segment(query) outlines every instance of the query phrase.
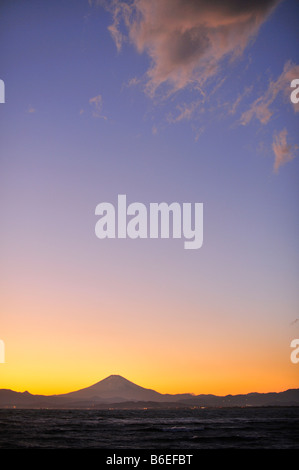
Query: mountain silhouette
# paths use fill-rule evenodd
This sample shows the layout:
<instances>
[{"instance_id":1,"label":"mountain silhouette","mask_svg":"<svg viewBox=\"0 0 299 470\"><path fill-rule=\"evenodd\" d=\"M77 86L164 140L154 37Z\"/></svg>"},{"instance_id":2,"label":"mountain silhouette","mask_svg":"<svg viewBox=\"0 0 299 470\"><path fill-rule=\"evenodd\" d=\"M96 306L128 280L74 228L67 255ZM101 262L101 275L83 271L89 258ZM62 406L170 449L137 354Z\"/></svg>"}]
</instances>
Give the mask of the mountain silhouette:
<instances>
[{"instance_id":1,"label":"mountain silhouette","mask_svg":"<svg viewBox=\"0 0 299 470\"><path fill-rule=\"evenodd\" d=\"M83 408L101 409L106 408L159 408L221 407L268 406L299 406L299 389L292 389L281 392L259 393L219 396L208 394L194 395L190 393L182 394L162 394L154 390L141 387L119 375L110 375L110 376L86 388L60 395L34 395L28 392L18 392L6 389L0 389L0 408L62 408L66 409Z\"/></svg>"},{"instance_id":2,"label":"mountain silhouette","mask_svg":"<svg viewBox=\"0 0 299 470\"><path fill-rule=\"evenodd\" d=\"M105 401L155 401L163 399L163 395L153 390L144 388L135 384L119 375L110 375L110 376L98 382L93 385L74 392L71 392L62 396L78 400L79 399L101 399Z\"/></svg>"}]
</instances>

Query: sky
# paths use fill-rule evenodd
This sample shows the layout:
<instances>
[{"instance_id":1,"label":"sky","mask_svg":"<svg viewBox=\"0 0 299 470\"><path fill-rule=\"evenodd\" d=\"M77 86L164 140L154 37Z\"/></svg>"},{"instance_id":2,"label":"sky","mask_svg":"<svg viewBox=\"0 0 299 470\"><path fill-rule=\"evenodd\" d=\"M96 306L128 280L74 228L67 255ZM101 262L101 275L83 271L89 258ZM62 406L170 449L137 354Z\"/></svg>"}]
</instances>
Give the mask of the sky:
<instances>
[{"instance_id":1,"label":"sky","mask_svg":"<svg viewBox=\"0 0 299 470\"><path fill-rule=\"evenodd\" d=\"M164 393L196 393L231 394L255 392L276 392L299 387L299 365L290 361L292 339L299 338L298 257L299 224L298 211L299 142L298 135L299 104L290 101L292 79L299 78L298 35L299 6L297 0L273 1L139 0L125 1L65 0L0 2L0 78L5 84L5 103L0 103L0 214L1 220L0 269L0 338L5 344L5 363L0 364L0 388L44 394L65 393L88 386L116 373L142 386ZM203 247L186 251L182 239L100 239L95 235L96 206L104 201L117 206L118 195L127 195L127 203L203 203Z\"/></svg>"}]
</instances>

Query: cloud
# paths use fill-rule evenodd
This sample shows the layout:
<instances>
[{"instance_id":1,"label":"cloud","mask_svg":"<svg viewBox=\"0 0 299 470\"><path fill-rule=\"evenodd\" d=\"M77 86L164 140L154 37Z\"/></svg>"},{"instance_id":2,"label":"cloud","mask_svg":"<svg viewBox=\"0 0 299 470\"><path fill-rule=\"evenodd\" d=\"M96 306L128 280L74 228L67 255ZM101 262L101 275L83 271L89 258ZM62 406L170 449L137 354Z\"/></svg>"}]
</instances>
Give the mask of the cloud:
<instances>
[{"instance_id":1,"label":"cloud","mask_svg":"<svg viewBox=\"0 0 299 470\"><path fill-rule=\"evenodd\" d=\"M283 70L277 80L271 80L265 93L254 101L249 108L241 115L240 122L243 125L247 125L255 118L263 125L269 124L268 123L274 114L273 105L279 95L282 95L290 105L292 105L295 112L299 112L299 103L292 103L291 99L291 95L293 88L291 88L291 83L293 79L299 77L299 65L294 64L290 61L287 61L284 66ZM295 152L299 147L296 145L291 145L287 143L287 130L285 129L275 134L273 139L272 148L275 156L274 167L274 171L277 173L280 167L295 158Z\"/></svg>"},{"instance_id":2,"label":"cloud","mask_svg":"<svg viewBox=\"0 0 299 470\"><path fill-rule=\"evenodd\" d=\"M286 163L294 159L296 155L295 155L294 151L298 149L298 146L293 146L287 143L287 130L283 128L283 130L274 136L274 140L272 146L275 156L274 167L274 171L277 172L280 167Z\"/></svg>"},{"instance_id":3,"label":"cloud","mask_svg":"<svg viewBox=\"0 0 299 470\"><path fill-rule=\"evenodd\" d=\"M158 133L158 130L156 125L153 125L152 128L152 134L155 135Z\"/></svg>"},{"instance_id":4,"label":"cloud","mask_svg":"<svg viewBox=\"0 0 299 470\"><path fill-rule=\"evenodd\" d=\"M178 104L177 107L178 113L175 117L171 114L169 114L168 118L168 122L173 123L179 122L183 120L189 120L193 117L195 112L200 105L201 104L201 100L197 100L190 103L186 103Z\"/></svg>"},{"instance_id":5,"label":"cloud","mask_svg":"<svg viewBox=\"0 0 299 470\"><path fill-rule=\"evenodd\" d=\"M106 120L107 120L107 117L102 114L103 100L101 95L100 94L98 95L93 97L89 99L89 104L92 106L93 110L93 116L97 118L102 118Z\"/></svg>"},{"instance_id":6,"label":"cloud","mask_svg":"<svg viewBox=\"0 0 299 470\"><path fill-rule=\"evenodd\" d=\"M27 110L27 111L29 114L33 114L36 113L36 108L32 107L34 106L29 106Z\"/></svg>"},{"instance_id":7,"label":"cloud","mask_svg":"<svg viewBox=\"0 0 299 470\"><path fill-rule=\"evenodd\" d=\"M108 28L115 42L118 51L121 51L122 43L126 40L126 36L121 33L119 28L122 17L125 20L129 14L130 16L130 6L124 2L116 0L112 0L110 3L108 2L105 3L106 7L112 11L113 17L113 23ZM126 21L127 25L129 23Z\"/></svg>"},{"instance_id":8,"label":"cloud","mask_svg":"<svg viewBox=\"0 0 299 470\"><path fill-rule=\"evenodd\" d=\"M250 94L253 88L253 86L249 86L251 87L246 87L242 94L239 94L237 98L231 106L231 107L229 110L229 114L233 114L232 115L236 113L237 109L244 97L245 97Z\"/></svg>"},{"instance_id":9,"label":"cloud","mask_svg":"<svg viewBox=\"0 0 299 470\"><path fill-rule=\"evenodd\" d=\"M139 79L136 77L132 77L132 78L128 80L127 86L130 87L138 85L140 83L140 79Z\"/></svg>"},{"instance_id":10,"label":"cloud","mask_svg":"<svg viewBox=\"0 0 299 470\"><path fill-rule=\"evenodd\" d=\"M273 115L273 110L270 108L276 99L279 93L283 93L287 98L291 104L290 96L292 89L290 86L292 80L299 77L299 65L295 65L289 61L285 63L283 71L276 81L271 81L264 95L261 96L254 101L248 110L243 113L240 120L241 124L246 125L255 117L263 124L267 124ZM294 111L299 112L299 103L293 105Z\"/></svg>"},{"instance_id":11,"label":"cloud","mask_svg":"<svg viewBox=\"0 0 299 470\"><path fill-rule=\"evenodd\" d=\"M233 59L241 54L252 38L256 36L261 26L280 0L150 0L133 0L129 3L119 0L108 2L109 8L113 15L113 22L109 29L119 51L123 42L128 38L135 46L140 53L146 52L152 61L147 73L147 80L146 89L152 96L162 84L168 84L173 92L190 85L201 86L218 71L222 61L227 58ZM124 22L128 32L127 37L120 31L120 22Z\"/></svg>"},{"instance_id":12,"label":"cloud","mask_svg":"<svg viewBox=\"0 0 299 470\"><path fill-rule=\"evenodd\" d=\"M154 99L158 90L165 93L164 97L168 97L173 93L187 88L197 92L197 96L192 96L189 102L181 102L167 114L167 123L176 123L186 121L199 122L196 139L198 139L204 128L199 121L203 114L219 112L219 104L211 108L212 96L228 77L229 67L236 59L241 57L245 49L256 37L261 27L282 0L125 0L96 0L105 3L107 9L111 12L113 21L109 29L119 52L125 42L133 44L140 54L146 53L150 60L144 77L145 91ZM238 120L238 124L247 125L254 119L263 125L268 124L275 111L275 103L279 96L298 113L299 103L295 104L291 102L290 97L292 90L290 86L292 80L299 77L299 66L287 60L279 77L270 81L264 93L252 102ZM275 156L274 167L275 173L283 165L295 157L297 146L287 143L288 131L284 129L273 136L272 148ZM239 112L241 102L247 101L249 96L253 91L253 86L248 86L226 104L227 114L232 116ZM140 83L140 79L134 77L129 85ZM157 129L153 126L152 133L156 133Z\"/></svg>"}]
</instances>

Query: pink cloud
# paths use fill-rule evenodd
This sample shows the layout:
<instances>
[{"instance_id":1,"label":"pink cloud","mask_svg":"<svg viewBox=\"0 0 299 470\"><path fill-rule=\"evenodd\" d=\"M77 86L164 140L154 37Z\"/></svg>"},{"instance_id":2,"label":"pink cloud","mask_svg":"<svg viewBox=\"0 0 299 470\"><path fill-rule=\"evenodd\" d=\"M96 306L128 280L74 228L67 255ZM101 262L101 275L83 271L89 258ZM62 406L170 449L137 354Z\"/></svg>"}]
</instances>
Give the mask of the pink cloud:
<instances>
[{"instance_id":1,"label":"pink cloud","mask_svg":"<svg viewBox=\"0 0 299 470\"><path fill-rule=\"evenodd\" d=\"M97 95L89 99L89 104L92 106L93 110L93 117L100 118L107 120L107 117L102 114L103 100L101 95Z\"/></svg>"},{"instance_id":2,"label":"pink cloud","mask_svg":"<svg viewBox=\"0 0 299 470\"><path fill-rule=\"evenodd\" d=\"M183 120L190 120L193 116L196 110L202 102L198 100L187 104L188 103L178 104L177 107L178 113L175 117L171 114L169 114L168 118L168 122L172 123L179 122Z\"/></svg>"},{"instance_id":3,"label":"pink cloud","mask_svg":"<svg viewBox=\"0 0 299 470\"><path fill-rule=\"evenodd\" d=\"M287 143L287 130L283 129L282 131L274 136L274 140L272 146L275 156L274 167L274 171L277 172L280 167L286 163L294 159L296 155L294 151L298 149L298 146L293 146Z\"/></svg>"},{"instance_id":4,"label":"pink cloud","mask_svg":"<svg viewBox=\"0 0 299 470\"><path fill-rule=\"evenodd\" d=\"M113 0L109 5L113 15L113 23L109 28L119 50L125 35L120 32L119 23L123 20L128 30L128 37L140 53L146 52L152 61L147 73L147 91L153 95L159 86L166 83L175 91L191 84L201 86L218 71L221 61L227 57L234 58L242 53L251 39L255 37L264 21L279 2L279 0L183 0L134 0L129 3L119 0Z\"/></svg>"},{"instance_id":5,"label":"pink cloud","mask_svg":"<svg viewBox=\"0 0 299 470\"><path fill-rule=\"evenodd\" d=\"M242 114L241 119L241 123L244 125L248 124L255 116L262 124L267 124L272 116L273 114L273 110L271 110L271 106L277 97L279 93L283 93L289 102L293 107L295 112L299 112L299 103L295 104L292 104L290 97L292 90L290 86L291 82L294 78L299 78L299 65L295 65L289 61L285 63L283 71L276 81L271 81L267 90L264 95L263 95L254 101L249 109Z\"/></svg>"}]
</instances>

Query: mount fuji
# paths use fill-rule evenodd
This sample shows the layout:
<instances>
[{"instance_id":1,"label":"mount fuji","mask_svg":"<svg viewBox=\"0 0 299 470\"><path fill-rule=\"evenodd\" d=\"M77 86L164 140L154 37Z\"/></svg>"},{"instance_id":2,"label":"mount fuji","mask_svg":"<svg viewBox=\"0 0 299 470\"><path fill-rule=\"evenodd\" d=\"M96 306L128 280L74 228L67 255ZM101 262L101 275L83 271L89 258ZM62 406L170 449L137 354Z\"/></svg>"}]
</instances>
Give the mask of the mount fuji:
<instances>
[{"instance_id":1,"label":"mount fuji","mask_svg":"<svg viewBox=\"0 0 299 470\"><path fill-rule=\"evenodd\" d=\"M73 409L77 408L82 409L129 408L133 409L154 408L208 407L281 406L299 406L299 389L290 389L282 392L262 393L253 393L234 395L219 396L208 394L195 395L190 393L182 394L162 394L154 390L141 387L119 375L110 375L110 376L86 388L60 395L34 395L28 392L18 392L7 389L0 389L0 408L32 408Z\"/></svg>"}]
</instances>

